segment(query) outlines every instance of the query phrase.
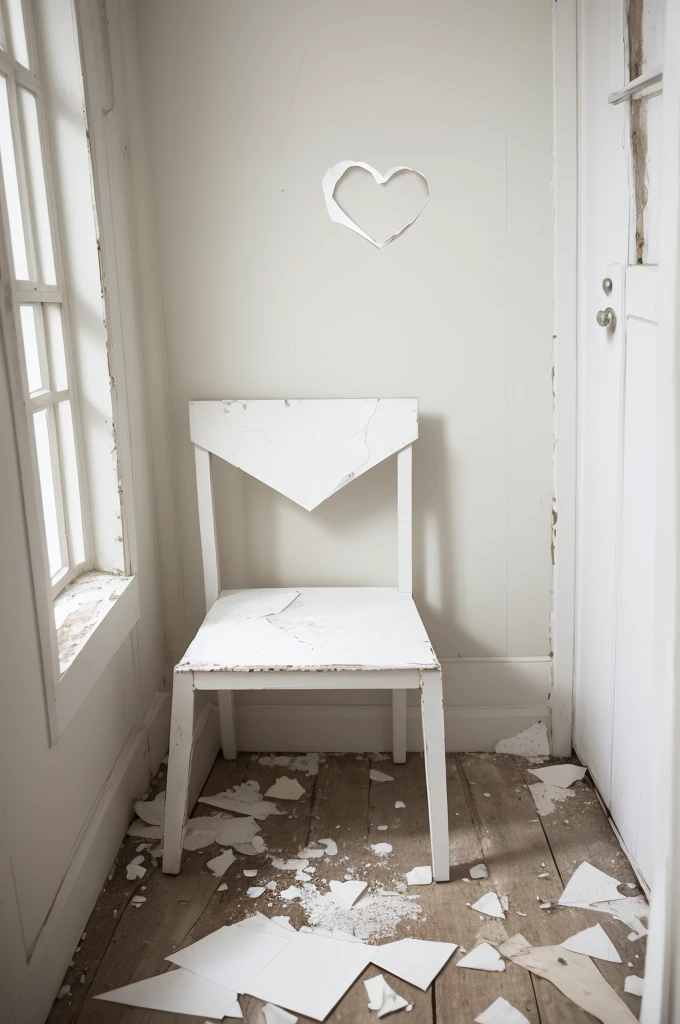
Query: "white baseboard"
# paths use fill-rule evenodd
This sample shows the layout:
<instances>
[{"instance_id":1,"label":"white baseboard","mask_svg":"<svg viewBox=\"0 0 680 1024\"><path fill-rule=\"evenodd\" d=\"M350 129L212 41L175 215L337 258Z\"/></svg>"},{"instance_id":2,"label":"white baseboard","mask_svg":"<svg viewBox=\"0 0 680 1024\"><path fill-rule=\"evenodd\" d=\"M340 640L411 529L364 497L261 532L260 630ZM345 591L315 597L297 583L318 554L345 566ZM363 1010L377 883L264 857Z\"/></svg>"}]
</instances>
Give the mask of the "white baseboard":
<instances>
[{"instance_id":1,"label":"white baseboard","mask_svg":"<svg viewBox=\"0 0 680 1024\"><path fill-rule=\"evenodd\" d=\"M100 794L95 808L75 852L29 961L23 986L8 1019L11 1024L43 1024L71 960L133 815L133 802L147 791L153 767L156 771L168 747L170 702L169 694L160 691L154 698L142 724L129 738ZM220 746L218 714L214 705L205 705L196 723L195 731L196 749L192 765L190 793L195 801L213 764Z\"/></svg>"}]
</instances>

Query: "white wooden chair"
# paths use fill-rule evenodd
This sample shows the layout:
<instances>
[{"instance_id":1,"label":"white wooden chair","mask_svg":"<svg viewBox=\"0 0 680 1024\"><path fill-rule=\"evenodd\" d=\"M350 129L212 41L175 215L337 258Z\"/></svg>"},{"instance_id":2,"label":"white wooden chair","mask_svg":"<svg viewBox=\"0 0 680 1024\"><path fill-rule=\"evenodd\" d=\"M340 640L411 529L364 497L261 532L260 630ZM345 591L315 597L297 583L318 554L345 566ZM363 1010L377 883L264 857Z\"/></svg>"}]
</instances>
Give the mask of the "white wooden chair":
<instances>
[{"instance_id":1,"label":"white wooden chair","mask_svg":"<svg viewBox=\"0 0 680 1024\"><path fill-rule=\"evenodd\" d=\"M190 429L195 451L200 528L207 615L174 674L164 842L163 871L179 872L186 817L196 690L218 691L223 755L228 759L237 755L232 698L233 690L370 688L393 690L393 760L400 763L406 760L406 688L420 688L434 879L441 881L449 879L449 843L441 670L412 597L412 443L418 436L417 399L201 401L190 403ZM211 466L211 456L219 456L310 510L355 478L397 452L398 456L398 588L315 588L220 591Z\"/></svg>"}]
</instances>

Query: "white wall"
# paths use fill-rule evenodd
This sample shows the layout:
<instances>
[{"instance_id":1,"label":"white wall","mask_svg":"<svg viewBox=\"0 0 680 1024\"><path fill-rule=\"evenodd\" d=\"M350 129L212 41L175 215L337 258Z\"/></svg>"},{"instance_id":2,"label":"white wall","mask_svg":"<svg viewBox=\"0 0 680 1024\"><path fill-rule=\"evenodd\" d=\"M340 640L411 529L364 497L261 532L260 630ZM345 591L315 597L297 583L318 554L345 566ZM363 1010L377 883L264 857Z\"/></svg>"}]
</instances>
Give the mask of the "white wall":
<instances>
[{"instance_id":1,"label":"white wall","mask_svg":"<svg viewBox=\"0 0 680 1024\"><path fill-rule=\"evenodd\" d=\"M124 477L134 481L134 513L130 493L126 493L128 524L136 539L133 568L139 580L141 617L54 746L49 745L42 672L14 426L2 344L0 354L0 645L2 653L2 711L0 715L0 878L2 882L0 941L6 970L0 971L0 1018L20 1024L37 1024L44 1020L131 817L133 799L145 791L154 760L157 766L167 729L167 702L156 695L163 686L163 635L154 525L154 502L148 444L144 384L132 266L125 179L116 178L116 162L124 159L126 141L122 91L120 87L107 120L110 163L106 164L103 187L112 198L114 212L113 231L104 235L104 251L110 271L109 288L117 265L117 295L109 295L122 328L127 383L116 381L120 393L125 392L133 455ZM120 60L118 0L109 5L114 58ZM98 4L83 0L82 9L96 10ZM149 712L151 704L161 710L156 720ZM1 340L11 346L19 343L14 338Z\"/></svg>"},{"instance_id":2,"label":"white wall","mask_svg":"<svg viewBox=\"0 0 680 1024\"><path fill-rule=\"evenodd\" d=\"M140 15L178 509L159 507L159 537L179 599L165 624L173 658L178 658L202 617L202 580L187 409L189 399L232 397L419 396L422 433L415 449L415 596L447 676L447 704L495 724L482 729L485 744L545 713L550 689L552 361L552 86L550 0L488 0L475 4L449 0L350 0L334 7L311 0L249 4L219 0L143 0ZM395 465L386 463L333 497L312 515L227 467L217 476L224 586L391 583L396 580ZM383 170L398 163L416 167L428 176L433 195L415 227L381 251L327 219L319 183L326 168L340 159L364 160ZM339 196L367 225L387 227L418 198L418 183L403 181L382 197L358 175L340 185ZM287 726L273 737L285 744Z\"/></svg>"}]
</instances>

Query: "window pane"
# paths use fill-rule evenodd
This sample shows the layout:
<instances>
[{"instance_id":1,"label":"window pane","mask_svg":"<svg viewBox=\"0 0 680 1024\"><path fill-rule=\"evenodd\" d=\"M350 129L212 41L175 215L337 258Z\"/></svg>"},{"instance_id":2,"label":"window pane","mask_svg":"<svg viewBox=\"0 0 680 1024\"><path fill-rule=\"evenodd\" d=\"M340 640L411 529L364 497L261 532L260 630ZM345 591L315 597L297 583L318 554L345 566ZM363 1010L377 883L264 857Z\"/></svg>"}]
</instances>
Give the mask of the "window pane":
<instances>
[{"instance_id":1,"label":"window pane","mask_svg":"<svg viewBox=\"0 0 680 1024\"><path fill-rule=\"evenodd\" d=\"M69 385L66 366L61 305L54 303L49 303L44 306L48 342L51 364L52 389L56 391L66 390Z\"/></svg>"},{"instance_id":2,"label":"window pane","mask_svg":"<svg viewBox=\"0 0 680 1024\"><path fill-rule=\"evenodd\" d=\"M49 216L36 97L25 88L19 87L17 93L22 117L26 149L26 168L34 226L34 241L36 253L38 279L41 283L56 284L56 277Z\"/></svg>"},{"instance_id":3,"label":"window pane","mask_svg":"<svg viewBox=\"0 0 680 1024\"><path fill-rule=\"evenodd\" d=\"M9 33L14 59L26 67L29 67L27 40L21 0L7 0L7 9L9 20Z\"/></svg>"},{"instance_id":4,"label":"window pane","mask_svg":"<svg viewBox=\"0 0 680 1024\"><path fill-rule=\"evenodd\" d=\"M20 311L25 360L29 393L49 389L49 382L44 370L44 361L41 357L42 338L39 338L39 332L37 320L38 311L35 305L21 305Z\"/></svg>"},{"instance_id":5,"label":"window pane","mask_svg":"<svg viewBox=\"0 0 680 1024\"><path fill-rule=\"evenodd\" d=\"M57 404L64 497L67 513L70 550L70 565L74 566L84 562L85 558L82 515L75 440L71 405L70 401L66 400Z\"/></svg>"},{"instance_id":6,"label":"window pane","mask_svg":"<svg viewBox=\"0 0 680 1024\"><path fill-rule=\"evenodd\" d=\"M14 147L9 110L7 79L0 75L0 152L10 231L15 271L15 276L19 279L28 279L29 275L26 245L19 190Z\"/></svg>"},{"instance_id":7,"label":"window pane","mask_svg":"<svg viewBox=\"0 0 680 1024\"><path fill-rule=\"evenodd\" d=\"M53 474L49 432L48 409L41 409L33 415L42 502L46 534L50 577L54 577L63 567L61 551L59 521L55 482Z\"/></svg>"}]
</instances>

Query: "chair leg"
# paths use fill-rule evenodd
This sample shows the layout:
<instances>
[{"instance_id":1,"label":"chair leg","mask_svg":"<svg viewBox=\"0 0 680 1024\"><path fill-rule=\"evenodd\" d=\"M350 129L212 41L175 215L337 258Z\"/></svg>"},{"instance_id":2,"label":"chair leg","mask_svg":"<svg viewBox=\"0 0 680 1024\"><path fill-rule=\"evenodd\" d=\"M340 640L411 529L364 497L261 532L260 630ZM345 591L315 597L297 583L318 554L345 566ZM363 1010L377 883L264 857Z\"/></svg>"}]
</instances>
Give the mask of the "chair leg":
<instances>
[{"instance_id":1,"label":"chair leg","mask_svg":"<svg viewBox=\"0 0 680 1024\"><path fill-rule=\"evenodd\" d=\"M393 763L405 763L406 759L406 690L402 689L396 689L392 691L392 731Z\"/></svg>"},{"instance_id":2,"label":"chair leg","mask_svg":"<svg viewBox=\"0 0 680 1024\"><path fill-rule=\"evenodd\" d=\"M427 792L428 800L433 876L436 881L449 881L449 838L444 726L442 679L440 671L422 671L420 680Z\"/></svg>"},{"instance_id":3,"label":"chair leg","mask_svg":"<svg viewBox=\"0 0 680 1024\"><path fill-rule=\"evenodd\" d=\"M193 677L191 673L175 673L173 683L172 709L163 844L163 872L177 874L181 868L182 849L186 820L190 771L193 748L194 698Z\"/></svg>"},{"instance_id":4,"label":"chair leg","mask_svg":"<svg viewBox=\"0 0 680 1024\"><path fill-rule=\"evenodd\" d=\"M218 693L218 700L220 724L221 740L223 756L225 760L236 759L237 753L234 718L233 695L233 691L221 690Z\"/></svg>"}]
</instances>

